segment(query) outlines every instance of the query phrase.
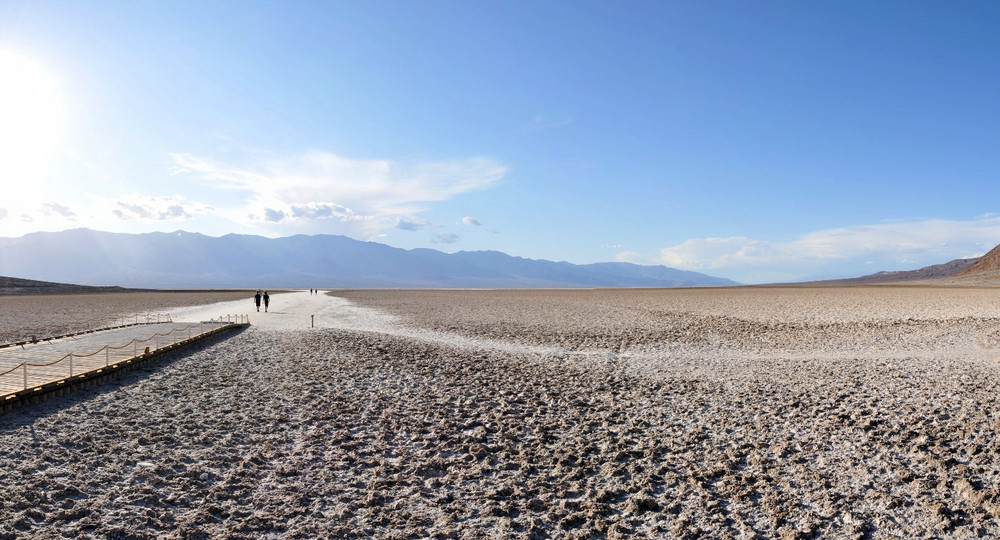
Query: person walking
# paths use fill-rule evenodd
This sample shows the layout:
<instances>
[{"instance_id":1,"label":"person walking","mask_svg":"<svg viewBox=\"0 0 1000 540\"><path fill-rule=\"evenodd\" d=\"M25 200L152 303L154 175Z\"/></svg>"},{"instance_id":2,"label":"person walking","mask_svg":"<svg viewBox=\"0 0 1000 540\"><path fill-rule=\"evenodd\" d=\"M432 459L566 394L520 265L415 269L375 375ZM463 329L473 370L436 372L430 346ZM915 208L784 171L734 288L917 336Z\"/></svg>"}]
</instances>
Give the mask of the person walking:
<instances>
[{"instance_id":1,"label":"person walking","mask_svg":"<svg viewBox=\"0 0 1000 540\"><path fill-rule=\"evenodd\" d=\"M265 312L267 312L269 303L269 296L267 291L264 291L263 295L263 299L265 308Z\"/></svg>"},{"instance_id":2,"label":"person walking","mask_svg":"<svg viewBox=\"0 0 1000 540\"><path fill-rule=\"evenodd\" d=\"M257 310L259 313L261 302L262 296L260 290L257 290L254 299Z\"/></svg>"}]
</instances>

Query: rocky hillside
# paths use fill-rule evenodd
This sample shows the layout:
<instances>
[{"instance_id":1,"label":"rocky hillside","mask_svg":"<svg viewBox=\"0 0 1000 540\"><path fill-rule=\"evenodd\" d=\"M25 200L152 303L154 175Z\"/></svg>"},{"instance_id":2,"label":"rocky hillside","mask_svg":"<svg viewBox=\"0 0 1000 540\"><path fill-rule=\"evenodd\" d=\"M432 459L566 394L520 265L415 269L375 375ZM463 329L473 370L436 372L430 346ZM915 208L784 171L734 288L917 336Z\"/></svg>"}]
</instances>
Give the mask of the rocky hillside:
<instances>
[{"instance_id":1,"label":"rocky hillside","mask_svg":"<svg viewBox=\"0 0 1000 540\"><path fill-rule=\"evenodd\" d=\"M955 277L977 276L987 274L991 274L1000 272L1000 245L999 245L975 261L975 263L957 273Z\"/></svg>"},{"instance_id":2,"label":"rocky hillside","mask_svg":"<svg viewBox=\"0 0 1000 540\"><path fill-rule=\"evenodd\" d=\"M910 271L884 271L856 278L810 282L802 283L804 285L864 285L906 283L920 281L953 278L974 265L980 258L972 258L968 259L956 259L942 264L934 265Z\"/></svg>"}]
</instances>

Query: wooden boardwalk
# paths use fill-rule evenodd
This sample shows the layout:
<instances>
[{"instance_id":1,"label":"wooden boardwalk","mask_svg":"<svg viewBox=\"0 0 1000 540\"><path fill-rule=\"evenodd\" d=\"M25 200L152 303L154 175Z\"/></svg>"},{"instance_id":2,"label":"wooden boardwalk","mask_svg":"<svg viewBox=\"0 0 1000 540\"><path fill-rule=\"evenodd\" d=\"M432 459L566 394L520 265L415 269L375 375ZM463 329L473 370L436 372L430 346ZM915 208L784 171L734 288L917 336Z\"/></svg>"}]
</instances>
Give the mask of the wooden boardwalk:
<instances>
[{"instance_id":1,"label":"wooden boardwalk","mask_svg":"<svg viewBox=\"0 0 1000 540\"><path fill-rule=\"evenodd\" d=\"M14 394L49 386L55 383L71 383L73 379L85 379L101 372L115 370L119 365L178 344L192 341L223 328L237 325L225 322L179 323L166 323L144 324L107 330L0 349L0 404L5 399L12 399Z\"/></svg>"}]
</instances>

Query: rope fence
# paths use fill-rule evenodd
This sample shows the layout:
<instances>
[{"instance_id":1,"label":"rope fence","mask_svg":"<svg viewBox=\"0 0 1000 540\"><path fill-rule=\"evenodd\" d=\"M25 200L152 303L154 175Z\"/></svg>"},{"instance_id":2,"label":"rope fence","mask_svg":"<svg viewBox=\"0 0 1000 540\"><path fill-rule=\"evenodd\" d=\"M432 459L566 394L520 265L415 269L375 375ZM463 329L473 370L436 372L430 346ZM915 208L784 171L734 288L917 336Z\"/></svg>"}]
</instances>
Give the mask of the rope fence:
<instances>
[{"instance_id":1,"label":"rope fence","mask_svg":"<svg viewBox=\"0 0 1000 540\"><path fill-rule=\"evenodd\" d=\"M166 322L173 322L170 313L144 313L92 319L87 321L68 322L56 325L49 325L38 327L21 327L16 329L0 331L0 347L18 345L84 333L145 324L156 324Z\"/></svg>"},{"instance_id":2,"label":"rope fence","mask_svg":"<svg viewBox=\"0 0 1000 540\"><path fill-rule=\"evenodd\" d=\"M41 363L22 362L0 373L0 395L27 389L40 385L108 367L124 360L138 357L198 336L208 331L223 327L229 324L246 324L250 321L248 315L226 315L215 319L189 324L163 333L157 332L146 338L136 338L123 345L106 344L96 351L86 354L70 353L54 361ZM135 323L122 326L133 326L141 323Z\"/></svg>"}]
</instances>

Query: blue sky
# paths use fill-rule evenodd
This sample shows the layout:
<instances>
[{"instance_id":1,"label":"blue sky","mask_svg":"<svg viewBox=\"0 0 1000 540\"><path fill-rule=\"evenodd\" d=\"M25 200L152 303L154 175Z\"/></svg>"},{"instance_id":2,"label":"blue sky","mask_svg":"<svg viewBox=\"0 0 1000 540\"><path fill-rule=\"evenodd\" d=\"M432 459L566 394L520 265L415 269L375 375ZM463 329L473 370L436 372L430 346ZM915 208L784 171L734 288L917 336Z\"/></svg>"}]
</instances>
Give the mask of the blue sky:
<instances>
[{"instance_id":1,"label":"blue sky","mask_svg":"<svg viewBox=\"0 0 1000 540\"><path fill-rule=\"evenodd\" d=\"M0 236L81 227L122 232L187 230L207 234L341 234L405 248L503 251L513 255L583 263L614 260L673 266L750 283L856 276L881 270L903 270L981 254L1000 243L1000 4L993 2L668 2L504 1L68 2L0 0L0 177L6 194L0 201Z\"/></svg>"}]
</instances>

